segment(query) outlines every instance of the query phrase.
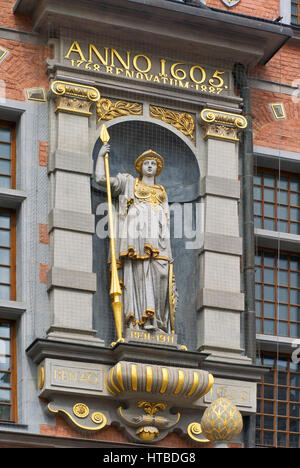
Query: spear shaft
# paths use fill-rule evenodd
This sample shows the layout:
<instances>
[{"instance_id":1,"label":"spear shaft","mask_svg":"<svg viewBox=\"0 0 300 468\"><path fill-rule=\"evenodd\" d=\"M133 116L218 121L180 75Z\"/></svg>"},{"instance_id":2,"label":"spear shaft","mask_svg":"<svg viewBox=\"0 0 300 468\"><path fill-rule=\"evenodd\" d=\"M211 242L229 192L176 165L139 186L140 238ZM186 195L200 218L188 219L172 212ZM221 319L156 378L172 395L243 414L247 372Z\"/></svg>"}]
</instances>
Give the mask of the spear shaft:
<instances>
[{"instance_id":1,"label":"spear shaft","mask_svg":"<svg viewBox=\"0 0 300 468\"><path fill-rule=\"evenodd\" d=\"M122 292L118 275L117 266L115 242L114 220L113 216L112 201L109 164L109 153L107 152L104 157L105 172L107 188L108 212L109 228L111 259L111 282L110 291L111 303L114 315L117 337L117 341L122 341L122 305L121 298ZM100 138L104 144L108 143L110 137L104 123L101 129Z\"/></svg>"}]
</instances>

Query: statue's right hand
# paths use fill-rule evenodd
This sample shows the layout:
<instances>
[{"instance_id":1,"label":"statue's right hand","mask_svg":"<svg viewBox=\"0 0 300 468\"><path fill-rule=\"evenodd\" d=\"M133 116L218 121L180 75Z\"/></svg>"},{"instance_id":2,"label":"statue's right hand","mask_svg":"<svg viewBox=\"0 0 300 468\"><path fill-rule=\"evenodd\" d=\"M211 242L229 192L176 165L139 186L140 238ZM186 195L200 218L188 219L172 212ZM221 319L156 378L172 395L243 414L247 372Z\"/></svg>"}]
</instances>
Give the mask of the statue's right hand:
<instances>
[{"instance_id":1,"label":"statue's right hand","mask_svg":"<svg viewBox=\"0 0 300 468\"><path fill-rule=\"evenodd\" d=\"M99 152L99 156L104 157L106 153L109 153L110 151L110 145L108 143L104 143Z\"/></svg>"}]
</instances>

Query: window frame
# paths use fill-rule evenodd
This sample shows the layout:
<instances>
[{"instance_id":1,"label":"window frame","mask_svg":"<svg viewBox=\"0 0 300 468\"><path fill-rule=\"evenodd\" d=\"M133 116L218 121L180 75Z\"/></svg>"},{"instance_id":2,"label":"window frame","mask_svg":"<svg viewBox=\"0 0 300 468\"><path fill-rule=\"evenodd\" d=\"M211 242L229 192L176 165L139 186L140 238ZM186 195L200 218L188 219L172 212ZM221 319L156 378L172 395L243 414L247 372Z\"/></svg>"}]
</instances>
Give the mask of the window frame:
<instances>
[{"instance_id":1,"label":"window frame","mask_svg":"<svg viewBox=\"0 0 300 468\"><path fill-rule=\"evenodd\" d=\"M256 440L256 445L259 446L271 448L277 447L282 448L294 448L290 446L290 436L295 434L298 438L298 447L295 448L300 448L300 402L292 401L290 397L290 391L293 390L300 392L300 386L291 385L291 375L300 375L300 370L299 365L297 371L291 369L291 356L284 354L279 355L275 352L263 351L258 358L263 365L268 365L263 361L267 358L272 357L273 361L273 369L272 367L273 377L272 382L270 382L270 373L266 374L258 385L258 394L257 401L261 403L260 410L257 410L256 417L260 424L256 426L256 438L259 434L260 441ZM264 433L268 433L273 434L273 445L265 444L263 439ZM290 411L290 407L294 404L298 405L299 411L298 417L291 416ZM278 444L278 433L286 435L287 444L283 446ZM290 431L291 422L298 421L299 427L299 432L294 432ZM273 398L264 397L265 393L265 386L269 389L273 389ZM279 418L286 421L286 430L278 429ZM280 369L278 365L278 360L286 360L287 365L287 369ZM279 398L279 389L287 389L286 399ZM273 418L273 422L270 428L264 426L265 418ZM286 385L279 382L279 373L286 375ZM273 405L273 412L265 412L266 402ZM284 404L286 409L286 414L282 414L279 405L280 403Z\"/></svg>"},{"instance_id":2,"label":"window frame","mask_svg":"<svg viewBox=\"0 0 300 468\"><path fill-rule=\"evenodd\" d=\"M0 212L7 213L10 215L10 247L4 247L0 246L2 248L8 248L10 251L10 284L9 282L10 288L10 301L16 301L17 297L16 290L16 213L14 210L0 206ZM2 265L0 263L0 268ZM7 266L6 264L2 266ZM1 302L1 296L0 299Z\"/></svg>"},{"instance_id":3,"label":"window frame","mask_svg":"<svg viewBox=\"0 0 300 468\"><path fill-rule=\"evenodd\" d=\"M16 189L16 124L13 122L6 121L2 120L0 120L0 127L5 128L9 128L11 131L11 175L10 173L11 182L10 189ZM1 186L0 189L1 191Z\"/></svg>"},{"instance_id":4,"label":"window frame","mask_svg":"<svg viewBox=\"0 0 300 468\"><path fill-rule=\"evenodd\" d=\"M0 318L0 323L8 323L10 326L10 339L9 337L10 345L10 351L11 367L10 371L0 371L6 373L10 373L11 378L10 383L11 399L9 404L0 403L1 406L6 406L6 405L11 407L11 419L0 419L0 426L2 422L3 423L18 423L17 406L17 350L16 327L16 322L12 320L5 319ZM7 389L7 387L4 388Z\"/></svg>"},{"instance_id":5,"label":"window frame","mask_svg":"<svg viewBox=\"0 0 300 468\"><path fill-rule=\"evenodd\" d=\"M291 189L291 181L293 180L299 179L299 189L300 187L300 175L297 173L284 171L280 171L273 169L257 166L254 178L260 175L264 176L269 174L274 176L274 187L266 185L265 184L263 179L259 185L254 179L253 183L254 215L254 224L255 228L268 230L274 232L278 232L286 234L300 235L300 191L294 190ZM265 194L267 190L274 190L274 201L266 200ZM288 179L288 187L287 189L279 187L280 177ZM287 193L287 203L280 202L279 197L281 193ZM274 216L266 215L266 207L274 207ZM286 218L280 216L279 212L282 207L287 209L288 214ZM292 219L292 209L297 209L299 213L299 219ZM291 199L294 194L298 196L297 205L292 203ZM266 223L269 219L274 224L274 228L266 227ZM280 229L279 224L283 223L287 224L287 231ZM262 193L259 199L255 194L255 189L259 189ZM260 204L260 214L257 214L255 204ZM293 225L298 227L297 232L291 232ZM260 219L260 225L256 226L256 219Z\"/></svg>"},{"instance_id":6,"label":"window frame","mask_svg":"<svg viewBox=\"0 0 300 468\"><path fill-rule=\"evenodd\" d=\"M291 269L291 260L293 257L299 259L299 265L300 263L300 254L287 251L280 251L280 255L288 257L288 264L287 268L280 268L278 262L278 253L275 249L262 247L257 247L256 256L259 252L266 253L270 253L274 254L274 267L266 265L262 261L260 265L255 262L255 270L261 267L262 274L259 282L255 278L255 288L257 285L261 287L262 297L257 297L255 292L255 302L261 304L259 314L256 313L256 321L259 320L261 322L259 332L257 329L257 333L269 336L278 336L296 339L300 337L300 336L292 336L291 331L291 325L296 325L300 328L300 316L298 320L291 320L291 307L300 307L300 304L293 303L291 299L291 291L297 290L300 298L300 287L294 287L290 282L291 273L298 273L300 276L300 268L297 270ZM274 296L274 300L265 299L263 287L268 286L274 287L275 292ZM264 269L274 271L274 283L264 281ZM274 314L271 318L265 315L264 304L274 304ZM287 302L278 298L279 287L286 289L288 297ZM280 284L279 273L281 271L287 272L288 278L286 285ZM265 333L265 321L274 323L274 333ZM279 334L278 326L281 322L287 324L288 334ZM287 318L283 319L280 315L280 305L287 306Z\"/></svg>"}]
</instances>

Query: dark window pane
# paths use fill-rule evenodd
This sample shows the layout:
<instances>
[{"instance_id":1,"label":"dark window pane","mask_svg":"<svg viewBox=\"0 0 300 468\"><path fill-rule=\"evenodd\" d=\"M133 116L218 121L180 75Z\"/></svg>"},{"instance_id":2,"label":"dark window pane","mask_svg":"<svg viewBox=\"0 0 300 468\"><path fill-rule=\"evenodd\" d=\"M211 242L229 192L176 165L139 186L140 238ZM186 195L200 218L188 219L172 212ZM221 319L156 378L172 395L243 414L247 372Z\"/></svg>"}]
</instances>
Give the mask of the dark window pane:
<instances>
[{"instance_id":1,"label":"dark window pane","mask_svg":"<svg viewBox=\"0 0 300 468\"><path fill-rule=\"evenodd\" d=\"M290 336L296 338L300 338L300 324L295 324L291 323L290 326Z\"/></svg>"},{"instance_id":2,"label":"dark window pane","mask_svg":"<svg viewBox=\"0 0 300 468\"><path fill-rule=\"evenodd\" d=\"M280 270L278 274L278 280L280 285L286 285L287 287L288 283L288 272L284 270Z\"/></svg>"},{"instance_id":3,"label":"dark window pane","mask_svg":"<svg viewBox=\"0 0 300 468\"><path fill-rule=\"evenodd\" d=\"M0 337L3 338L10 338L10 325L7 323L1 323L0 321Z\"/></svg>"},{"instance_id":4,"label":"dark window pane","mask_svg":"<svg viewBox=\"0 0 300 468\"><path fill-rule=\"evenodd\" d=\"M275 325L274 321L268 320L264 320L264 332L265 334L269 334L274 335L275 333Z\"/></svg>"},{"instance_id":5,"label":"dark window pane","mask_svg":"<svg viewBox=\"0 0 300 468\"><path fill-rule=\"evenodd\" d=\"M256 216L254 218L254 226L257 228L262 228L262 218L260 218Z\"/></svg>"},{"instance_id":6,"label":"dark window pane","mask_svg":"<svg viewBox=\"0 0 300 468\"><path fill-rule=\"evenodd\" d=\"M0 354L0 370L7 371L11 370L10 362L10 358L9 357L1 356Z\"/></svg>"},{"instance_id":7,"label":"dark window pane","mask_svg":"<svg viewBox=\"0 0 300 468\"><path fill-rule=\"evenodd\" d=\"M300 306L300 291L292 289L290 291L290 302L293 304L299 304Z\"/></svg>"},{"instance_id":8,"label":"dark window pane","mask_svg":"<svg viewBox=\"0 0 300 468\"><path fill-rule=\"evenodd\" d=\"M288 233L288 222L282 221L278 221L277 226L277 230L280 232Z\"/></svg>"},{"instance_id":9,"label":"dark window pane","mask_svg":"<svg viewBox=\"0 0 300 468\"><path fill-rule=\"evenodd\" d=\"M0 420L10 420L11 418L11 407L8 405L0 405Z\"/></svg>"},{"instance_id":10,"label":"dark window pane","mask_svg":"<svg viewBox=\"0 0 300 468\"><path fill-rule=\"evenodd\" d=\"M264 317L269 318L274 318L275 320L275 304L265 302L264 305Z\"/></svg>"},{"instance_id":11,"label":"dark window pane","mask_svg":"<svg viewBox=\"0 0 300 468\"><path fill-rule=\"evenodd\" d=\"M290 201L291 205L296 206L300 206L300 194L291 193L290 196Z\"/></svg>"},{"instance_id":12,"label":"dark window pane","mask_svg":"<svg viewBox=\"0 0 300 468\"><path fill-rule=\"evenodd\" d=\"M283 302L288 303L288 288L280 288L282 287L278 288L278 296L279 302Z\"/></svg>"},{"instance_id":13,"label":"dark window pane","mask_svg":"<svg viewBox=\"0 0 300 468\"><path fill-rule=\"evenodd\" d=\"M293 287L299 288L300 286L300 276L299 274L294 272L290 272L290 286Z\"/></svg>"},{"instance_id":14,"label":"dark window pane","mask_svg":"<svg viewBox=\"0 0 300 468\"><path fill-rule=\"evenodd\" d=\"M288 219L288 207L286 206L279 206L278 209L278 217L282 219Z\"/></svg>"},{"instance_id":15,"label":"dark window pane","mask_svg":"<svg viewBox=\"0 0 300 468\"><path fill-rule=\"evenodd\" d=\"M274 301L275 299L275 287L271 286L264 286L263 291L264 289L264 298L265 300Z\"/></svg>"},{"instance_id":16,"label":"dark window pane","mask_svg":"<svg viewBox=\"0 0 300 468\"><path fill-rule=\"evenodd\" d=\"M265 416L264 419L264 428L267 429L274 429L274 418L269 416Z\"/></svg>"},{"instance_id":17,"label":"dark window pane","mask_svg":"<svg viewBox=\"0 0 300 468\"><path fill-rule=\"evenodd\" d=\"M9 229L10 227L10 216L5 213L1 212L0 213L0 228L5 228Z\"/></svg>"},{"instance_id":18,"label":"dark window pane","mask_svg":"<svg viewBox=\"0 0 300 468\"><path fill-rule=\"evenodd\" d=\"M271 202L275 202L275 191L272 189L266 189L265 187L264 194L264 200L267 201Z\"/></svg>"},{"instance_id":19,"label":"dark window pane","mask_svg":"<svg viewBox=\"0 0 300 468\"><path fill-rule=\"evenodd\" d=\"M264 229L269 230L275 230L275 221L267 218L265 218L264 221Z\"/></svg>"},{"instance_id":20,"label":"dark window pane","mask_svg":"<svg viewBox=\"0 0 300 468\"><path fill-rule=\"evenodd\" d=\"M10 265L10 249L0 248L0 264L5 265Z\"/></svg>"},{"instance_id":21,"label":"dark window pane","mask_svg":"<svg viewBox=\"0 0 300 468\"><path fill-rule=\"evenodd\" d=\"M282 387L278 387L278 399L282 401L287 401L287 388ZM282 377L284 377L283 375Z\"/></svg>"},{"instance_id":22,"label":"dark window pane","mask_svg":"<svg viewBox=\"0 0 300 468\"><path fill-rule=\"evenodd\" d=\"M0 403L9 403L11 400L11 392L10 390L2 389L0 387Z\"/></svg>"},{"instance_id":23,"label":"dark window pane","mask_svg":"<svg viewBox=\"0 0 300 468\"><path fill-rule=\"evenodd\" d=\"M274 399L274 388L273 386L265 385L264 386L264 398L270 399Z\"/></svg>"},{"instance_id":24,"label":"dark window pane","mask_svg":"<svg viewBox=\"0 0 300 468\"><path fill-rule=\"evenodd\" d=\"M288 185L289 179L286 177L280 176L278 182L278 186L281 190L282 189L288 190Z\"/></svg>"},{"instance_id":25,"label":"dark window pane","mask_svg":"<svg viewBox=\"0 0 300 468\"><path fill-rule=\"evenodd\" d=\"M257 319L256 322L256 331L257 333L261 333L262 331L262 321L259 319Z\"/></svg>"},{"instance_id":26,"label":"dark window pane","mask_svg":"<svg viewBox=\"0 0 300 468\"><path fill-rule=\"evenodd\" d=\"M277 441L278 445L282 447L286 447L287 445L287 435L283 433L280 433L280 431L277 435Z\"/></svg>"},{"instance_id":27,"label":"dark window pane","mask_svg":"<svg viewBox=\"0 0 300 468\"><path fill-rule=\"evenodd\" d=\"M264 282L267 283L275 283L275 271L273 269L269 269L265 268L264 271Z\"/></svg>"},{"instance_id":28,"label":"dark window pane","mask_svg":"<svg viewBox=\"0 0 300 468\"><path fill-rule=\"evenodd\" d=\"M273 442L274 436L273 432L265 432L264 430L263 435L263 444L266 445L273 445Z\"/></svg>"},{"instance_id":29,"label":"dark window pane","mask_svg":"<svg viewBox=\"0 0 300 468\"><path fill-rule=\"evenodd\" d=\"M288 307L289 306L280 304L279 307L279 318L284 320L288 320Z\"/></svg>"},{"instance_id":30,"label":"dark window pane","mask_svg":"<svg viewBox=\"0 0 300 468\"><path fill-rule=\"evenodd\" d=\"M287 431L287 419L285 418L278 418L278 430L283 431Z\"/></svg>"},{"instance_id":31,"label":"dark window pane","mask_svg":"<svg viewBox=\"0 0 300 468\"><path fill-rule=\"evenodd\" d=\"M0 246L10 247L10 231L8 231L0 230Z\"/></svg>"},{"instance_id":32,"label":"dark window pane","mask_svg":"<svg viewBox=\"0 0 300 468\"><path fill-rule=\"evenodd\" d=\"M0 285L0 297L1 299L5 299L10 300L10 286L2 285Z\"/></svg>"},{"instance_id":33,"label":"dark window pane","mask_svg":"<svg viewBox=\"0 0 300 468\"><path fill-rule=\"evenodd\" d=\"M0 140L1 142L10 143L11 141L11 130L6 128L0 127Z\"/></svg>"},{"instance_id":34,"label":"dark window pane","mask_svg":"<svg viewBox=\"0 0 300 468\"><path fill-rule=\"evenodd\" d=\"M10 373L6 373L0 372L0 387L10 387Z\"/></svg>"},{"instance_id":35,"label":"dark window pane","mask_svg":"<svg viewBox=\"0 0 300 468\"><path fill-rule=\"evenodd\" d=\"M0 173L6 175L10 175L11 173L11 162L8 160L1 160L0 158Z\"/></svg>"},{"instance_id":36,"label":"dark window pane","mask_svg":"<svg viewBox=\"0 0 300 468\"><path fill-rule=\"evenodd\" d=\"M275 176L272 174L266 174L265 172L264 177L264 185L272 187L275 187Z\"/></svg>"},{"instance_id":37,"label":"dark window pane","mask_svg":"<svg viewBox=\"0 0 300 468\"><path fill-rule=\"evenodd\" d=\"M0 143L0 158L10 159L11 157L11 146L8 144Z\"/></svg>"},{"instance_id":38,"label":"dark window pane","mask_svg":"<svg viewBox=\"0 0 300 468\"><path fill-rule=\"evenodd\" d=\"M11 178L8 176L0 176L0 186L6 188L11 188Z\"/></svg>"},{"instance_id":39,"label":"dark window pane","mask_svg":"<svg viewBox=\"0 0 300 468\"><path fill-rule=\"evenodd\" d=\"M290 440L290 448L299 448L300 446L300 436L297 434L290 434L289 438Z\"/></svg>"},{"instance_id":40,"label":"dark window pane","mask_svg":"<svg viewBox=\"0 0 300 468\"><path fill-rule=\"evenodd\" d=\"M279 322L278 325L278 335L281 336L288 336L288 323L286 322Z\"/></svg>"},{"instance_id":41,"label":"dark window pane","mask_svg":"<svg viewBox=\"0 0 300 468\"><path fill-rule=\"evenodd\" d=\"M261 215L262 213L262 204L259 202L254 202L254 214L257 215Z\"/></svg>"},{"instance_id":42,"label":"dark window pane","mask_svg":"<svg viewBox=\"0 0 300 468\"><path fill-rule=\"evenodd\" d=\"M254 199L259 200L263 199L262 198L262 188L260 187L254 187Z\"/></svg>"},{"instance_id":43,"label":"dark window pane","mask_svg":"<svg viewBox=\"0 0 300 468\"><path fill-rule=\"evenodd\" d=\"M278 414L281 415L287 415L287 403L278 403Z\"/></svg>"},{"instance_id":44,"label":"dark window pane","mask_svg":"<svg viewBox=\"0 0 300 468\"><path fill-rule=\"evenodd\" d=\"M265 401L264 404L264 413L267 414L274 414L274 404L273 402Z\"/></svg>"},{"instance_id":45,"label":"dark window pane","mask_svg":"<svg viewBox=\"0 0 300 468\"><path fill-rule=\"evenodd\" d=\"M288 192L286 191L278 191L277 194L277 201L279 204L283 204L287 205L288 203Z\"/></svg>"}]
</instances>

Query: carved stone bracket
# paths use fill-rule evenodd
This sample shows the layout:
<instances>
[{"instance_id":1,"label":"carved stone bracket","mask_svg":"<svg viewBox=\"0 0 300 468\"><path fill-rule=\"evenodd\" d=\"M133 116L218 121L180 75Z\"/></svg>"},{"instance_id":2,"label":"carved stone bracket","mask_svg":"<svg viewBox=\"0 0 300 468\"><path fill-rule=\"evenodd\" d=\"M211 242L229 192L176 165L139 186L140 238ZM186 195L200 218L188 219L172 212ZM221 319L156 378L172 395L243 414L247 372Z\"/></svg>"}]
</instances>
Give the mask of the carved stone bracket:
<instances>
[{"instance_id":1,"label":"carved stone bracket","mask_svg":"<svg viewBox=\"0 0 300 468\"><path fill-rule=\"evenodd\" d=\"M108 121L113 119L119 117L130 115L142 115L143 106L141 104L137 103L119 100L113 101L107 98L102 98L97 102L97 106L96 110L98 119L98 124L102 120Z\"/></svg>"},{"instance_id":2,"label":"carved stone bracket","mask_svg":"<svg viewBox=\"0 0 300 468\"><path fill-rule=\"evenodd\" d=\"M102 412L98 411L90 411L90 408L84 403L77 403L73 405L72 409L67 408L58 406L54 403L48 403L48 409L50 413L60 413L70 422L76 427L88 431L98 431L104 428L107 424L107 418Z\"/></svg>"},{"instance_id":3,"label":"carved stone bracket","mask_svg":"<svg viewBox=\"0 0 300 468\"><path fill-rule=\"evenodd\" d=\"M200 115L200 122L204 129L204 134L203 138L206 140L208 138L213 138L227 140L235 142L239 142L239 132L247 127L247 120L244 116L237 114L210 109L203 109Z\"/></svg>"},{"instance_id":4,"label":"carved stone bracket","mask_svg":"<svg viewBox=\"0 0 300 468\"><path fill-rule=\"evenodd\" d=\"M150 108L150 116L153 118L158 119L173 126L183 134L188 137L193 141L195 140L194 134L195 128L195 124L192 115L186 113L182 113L168 109L155 106L151 105Z\"/></svg>"},{"instance_id":5,"label":"carved stone bracket","mask_svg":"<svg viewBox=\"0 0 300 468\"><path fill-rule=\"evenodd\" d=\"M90 108L93 103L99 101L100 97L100 93L97 89L93 87L70 82L58 81L54 81L51 85L51 91L57 96L56 101L57 106L55 112L61 111L71 113L89 116L92 115Z\"/></svg>"}]
</instances>

